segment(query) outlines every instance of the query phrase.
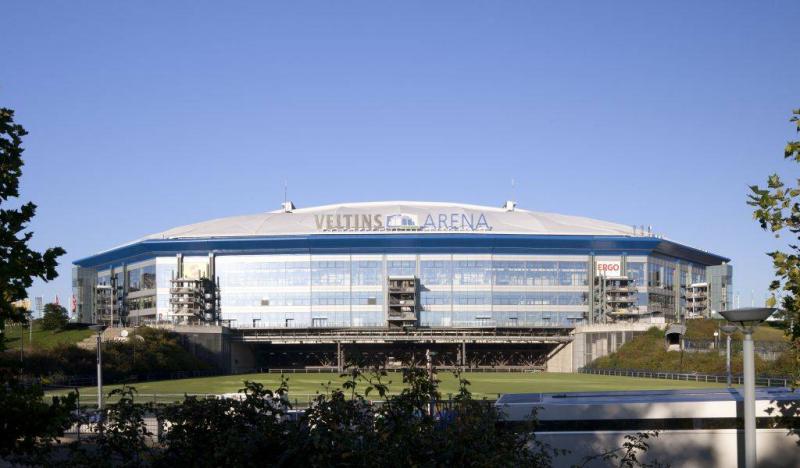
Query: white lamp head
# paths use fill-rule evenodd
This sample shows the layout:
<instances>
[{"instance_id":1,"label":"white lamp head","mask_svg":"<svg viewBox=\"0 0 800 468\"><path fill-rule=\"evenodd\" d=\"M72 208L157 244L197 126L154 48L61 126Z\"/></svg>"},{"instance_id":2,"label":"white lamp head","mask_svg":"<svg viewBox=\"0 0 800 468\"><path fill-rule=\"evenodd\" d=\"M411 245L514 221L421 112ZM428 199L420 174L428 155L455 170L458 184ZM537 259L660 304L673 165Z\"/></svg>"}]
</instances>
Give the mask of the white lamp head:
<instances>
[{"instance_id":1,"label":"white lamp head","mask_svg":"<svg viewBox=\"0 0 800 468\"><path fill-rule=\"evenodd\" d=\"M755 326L764 321L778 309L774 308L758 308L752 307L750 308L743 308L721 311L720 314L727 320L743 327Z\"/></svg>"}]
</instances>

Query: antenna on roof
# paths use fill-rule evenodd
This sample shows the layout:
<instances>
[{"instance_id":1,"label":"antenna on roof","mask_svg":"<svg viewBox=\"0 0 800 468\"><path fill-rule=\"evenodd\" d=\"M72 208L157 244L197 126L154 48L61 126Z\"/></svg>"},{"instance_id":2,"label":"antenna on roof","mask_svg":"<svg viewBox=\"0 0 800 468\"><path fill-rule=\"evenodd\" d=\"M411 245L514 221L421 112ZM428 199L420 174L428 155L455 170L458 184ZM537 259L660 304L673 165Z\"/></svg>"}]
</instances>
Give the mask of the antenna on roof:
<instances>
[{"instance_id":1,"label":"antenna on roof","mask_svg":"<svg viewBox=\"0 0 800 468\"><path fill-rule=\"evenodd\" d=\"M513 177L511 180L511 191L512 199L510 200L506 200L503 205L503 208L507 211L514 211L516 206L516 202L514 200L513 202L514 196L515 180Z\"/></svg>"},{"instance_id":2,"label":"antenna on roof","mask_svg":"<svg viewBox=\"0 0 800 468\"><path fill-rule=\"evenodd\" d=\"M282 208L285 213L290 213L295 209L295 205L290 201L289 201L287 197L288 187L288 183L285 179L284 184L284 200L282 204Z\"/></svg>"}]
</instances>

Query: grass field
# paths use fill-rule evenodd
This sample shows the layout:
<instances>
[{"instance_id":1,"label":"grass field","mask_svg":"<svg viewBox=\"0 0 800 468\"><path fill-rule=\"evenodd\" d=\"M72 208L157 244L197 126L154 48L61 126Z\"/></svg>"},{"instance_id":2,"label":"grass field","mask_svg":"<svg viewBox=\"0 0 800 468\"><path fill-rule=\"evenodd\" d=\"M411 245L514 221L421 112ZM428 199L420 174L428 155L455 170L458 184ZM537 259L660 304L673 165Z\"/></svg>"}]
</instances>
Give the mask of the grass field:
<instances>
[{"instance_id":1,"label":"grass field","mask_svg":"<svg viewBox=\"0 0 800 468\"><path fill-rule=\"evenodd\" d=\"M706 388L719 387L723 385L692 382L597 375L553 373L465 373L464 377L471 382L470 389L477 398L494 398L503 393L543 392L568 392L591 391L677 389ZM160 394L159 401L172 401L181 399L183 394L210 394L233 393L242 388L244 380L259 382L272 389L278 386L280 379L280 374L248 374L137 383L133 385L144 400L149 395ZM303 401L318 392L324 391L323 386L329 382L335 386L339 386L343 380L336 374L288 374L290 397ZM440 373L438 377L441 381L440 390L444 397L457 391L458 383L451 373ZM398 392L401 388L401 373L390 373L386 379L392 382L390 392ZM96 398L96 389L91 387L80 389L81 400L86 401ZM104 389L106 393L117 386L108 386Z\"/></svg>"},{"instance_id":2,"label":"grass field","mask_svg":"<svg viewBox=\"0 0 800 468\"><path fill-rule=\"evenodd\" d=\"M31 344L28 326L11 325L6 328L6 346L10 349L20 349L20 338L23 339L23 346L25 350L38 349L51 349L60 344L75 344L92 335L92 331L88 329L73 329L60 331L54 330L42 330L39 322L34 320L32 337L33 339Z\"/></svg>"}]
</instances>

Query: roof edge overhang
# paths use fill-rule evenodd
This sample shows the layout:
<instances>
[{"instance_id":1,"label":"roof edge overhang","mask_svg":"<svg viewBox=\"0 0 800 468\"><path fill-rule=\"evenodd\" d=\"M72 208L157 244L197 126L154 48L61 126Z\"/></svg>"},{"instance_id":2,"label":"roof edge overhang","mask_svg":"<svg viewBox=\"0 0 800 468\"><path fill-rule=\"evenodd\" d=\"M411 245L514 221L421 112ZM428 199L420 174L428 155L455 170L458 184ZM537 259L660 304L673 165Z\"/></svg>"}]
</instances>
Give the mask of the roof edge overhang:
<instances>
[{"instance_id":1,"label":"roof edge overhang","mask_svg":"<svg viewBox=\"0 0 800 468\"><path fill-rule=\"evenodd\" d=\"M629 255L647 255L656 253L707 265L722 264L730 259L655 237L573 235L542 235L454 233L433 235L419 234L351 234L332 235L318 234L290 236L201 238L171 239L150 239L132 243L91 256L75 260L73 264L82 267L104 267L143 260L157 256L186 255L207 255L210 251L221 255L242 254L278 254L301 253L333 254L338 253L485 253L508 254L618 255L622 253Z\"/></svg>"},{"instance_id":2,"label":"roof edge overhang","mask_svg":"<svg viewBox=\"0 0 800 468\"><path fill-rule=\"evenodd\" d=\"M660 242L654 251L659 254L685 259L708 266L717 265L730 262L730 259L725 257L681 244L668 240L660 239Z\"/></svg>"}]
</instances>

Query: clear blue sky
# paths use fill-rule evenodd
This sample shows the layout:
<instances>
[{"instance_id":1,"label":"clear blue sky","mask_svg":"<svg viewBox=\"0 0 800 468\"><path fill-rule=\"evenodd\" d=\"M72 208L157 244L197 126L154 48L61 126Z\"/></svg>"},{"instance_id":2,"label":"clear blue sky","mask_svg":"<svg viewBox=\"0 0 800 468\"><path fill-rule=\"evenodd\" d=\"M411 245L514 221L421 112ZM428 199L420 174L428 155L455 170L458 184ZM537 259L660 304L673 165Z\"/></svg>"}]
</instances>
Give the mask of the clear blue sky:
<instances>
[{"instance_id":1,"label":"clear blue sky","mask_svg":"<svg viewBox=\"0 0 800 468\"><path fill-rule=\"evenodd\" d=\"M0 105L13 108L28 131L23 195L39 205L34 246L60 245L67 249L57 281L32 288L32 295L69 297L71 260L171 227L217 217L276 209L283 198L283 180L288 180L289 196L299 207L334 202L397 199L452 201L496 205L513 196L522 208L588 216L626 224L648 224L671 239L731 257L742 304L762 300L772 274L766 251L778 245L754 223L745 202L748 184L760 183L771 170L796 175L799 169L782 160L782 147L794 134L788 120L792 108L800 107L800 64L797 39L800 1L725 2L470 2L392 1L325 2L5 2L0 10L3 32L0 56Z\"/></svg>"}]
</instances>

